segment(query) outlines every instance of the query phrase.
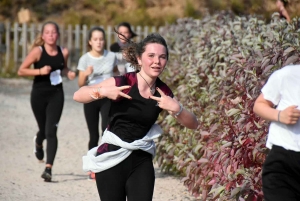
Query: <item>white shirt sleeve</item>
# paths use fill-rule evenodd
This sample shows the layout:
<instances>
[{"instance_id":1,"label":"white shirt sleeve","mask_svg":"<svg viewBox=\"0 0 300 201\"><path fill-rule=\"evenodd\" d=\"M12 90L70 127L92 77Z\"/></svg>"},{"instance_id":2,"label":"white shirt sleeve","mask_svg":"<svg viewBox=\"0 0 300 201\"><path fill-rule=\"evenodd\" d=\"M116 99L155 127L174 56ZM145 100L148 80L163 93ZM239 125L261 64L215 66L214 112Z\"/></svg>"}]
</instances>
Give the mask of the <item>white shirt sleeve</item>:
<instances>
[{"instance_id":1,"label":"white shirt sleeve","mask_svg":"<svg viewBox=\"0 0 300 201\"><path fill-rule=\"evenodd\" d=\"M282 76L280 76L280 72L279 71L275 71L269 78L267 82L261 90L264 96L264 99L271 101L274 105L278 105L279 102L281 98L281 90Z\"/></svg>"}]
</instances>

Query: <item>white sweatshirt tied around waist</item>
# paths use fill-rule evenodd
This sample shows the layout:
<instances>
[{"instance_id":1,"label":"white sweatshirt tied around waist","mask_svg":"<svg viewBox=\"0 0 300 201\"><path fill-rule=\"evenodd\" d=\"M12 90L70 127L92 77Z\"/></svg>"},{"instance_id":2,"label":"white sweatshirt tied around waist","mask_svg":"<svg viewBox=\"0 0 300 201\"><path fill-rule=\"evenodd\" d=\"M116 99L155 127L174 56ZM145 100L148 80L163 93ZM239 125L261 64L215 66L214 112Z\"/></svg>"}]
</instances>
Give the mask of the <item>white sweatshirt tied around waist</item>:
<instances>
[{"instance_id":1,"label":"white sweatshirt tied around waist","mask_svg":"<svg viewBox=\"0 0 300 201\"><path fill-rule=\"evenodd\" d=\"M154 157L156 152L155 145L153 139L158 138L163 132L160 126L156 124L154 124L143 139L136 140L130 143L122 141L119 137L106 129L103 135L99 146L91 149L87 153L87 155L82 157L83 161L83 170L87 172L87 171L91 171L97 173L108 169L118 164L127 158L131 154L133 150L137 150L139 149L145 151L149 153ZM115 151L105 152L100 155L96 156L97 151L98 147L105 143L112 144L121 147L121 148Z\"/></svg>"}]
</instances>

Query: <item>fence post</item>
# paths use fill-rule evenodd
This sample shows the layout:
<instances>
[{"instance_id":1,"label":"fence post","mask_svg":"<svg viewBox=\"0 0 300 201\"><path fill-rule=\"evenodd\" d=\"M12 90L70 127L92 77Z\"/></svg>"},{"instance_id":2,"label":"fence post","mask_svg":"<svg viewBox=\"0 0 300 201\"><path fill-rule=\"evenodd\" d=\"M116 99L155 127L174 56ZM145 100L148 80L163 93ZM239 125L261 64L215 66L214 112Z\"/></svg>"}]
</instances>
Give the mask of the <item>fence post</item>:
<instances>
[{"instance_id":1,"label":"fence post","mask_svg":"<svg viewBox=\"0 0 300 201\"><path fill-rule=\"evenodd\" d=\"M63 24L61 25L60 26L60 37L59 46L63 47L65 44L64 45L65 35L64 24Z\"/></svg>"},{"instance_id":2,"label":"fence post","mask_svg":"<svg viewBox=\"0 0 300 201\"><path fill-rule=\"evenodd\" d=\"M18 64L18 48L19 46L18 41L19 43L18 38L19 38L18 35L18 27L19 29L18 25L19 27L18 23L14 23L14 68L16 71Z\"/></svg>"},{"instance_id":3,"label":"fence post","mask_svg":"<svg viewBox=\"0 0 300 201\"><path fill-rule=\"evenodd\" d=\"M83 25L82 36L82 53L83 51L82 55L83 54L87 52L87 40L88 42L87 35L87 25Z\"/></svg>"},{"instance_id":4,"label":"fence post","mask_svg":"<svg viewBox=\"0 0 300 201\"><path fill-rule=\"evenodd\" d=\"M108 50L109 48L110 50L111 42L111 37L113 33L112 32L112 27L111 26L107 26L107 35L106 33L107 37L107 46L106 44Z\"/></svg>"},{"instance_id":5,"label":"fence post","mask_svg":"<svg viewBox=\"0 0 300 201\"><path fill-rule=\"evenodd\" d=\"M11 50L10 45L10 36L11 28L11 24L12 23L8 22L6 24L6 53L5 64L6 70L9 66L10 62L9 63L10 59L10 50L11 52L10 48Z\"/></svg>"},{"instance_id":6,"label":"fence post","mask_svg":"<svg viewBox=\"0 0 300 201\"><path fill-rule=\"evenodd\" d=\"M136 30L137 36L138 34L137 38L137 42L140 42L143 38L141 36L141 26L137 26Z\"/></svg>"},{"instance_id":7,"label":"fence post","mask_svg":"<svg viewBox=\"0 0 300 201\"><path fill-rule=\"evenodd\" d=\"M75 27L75 45L74 54L72 58L72 63L77 63L79 58L80 52L80 25L77 24Z\"/></svg>"},{"instance_id":8,"label":"fence post","mask_svg":"<svg viewBox=\"0 0 300 201\"><path fill-rule=\"evenodd\" d=\"M154 26L152 26L152 33L156 33L156 27Z\"/></svg>"},{"instance_id":9,"label":"fence post","mask_svg":"<svg viewBox=\"0 0 300 201\"><path fill-rule=\"evenodd\" d=\"M144 37L142 38L145 38L149 33L149 27L148 26L144 26Z\"/></svg>"},{"instance_id":10,"label":"fence post","mask_svg":"<svg viewBox=\"0 0 300 201\"><path fill-rule=\"evenodd\" d=\"M36 24L32 23L30 29L30 48L32 46L35 40L36 34L35 25Z\"/></svg>"},{"instance_id":11,"label":"fence post","mask_svg":"<svg viewBox=\"0 0 300 201\"><path fill-rule=\"evenodd\" d=\"M39 23L38 25L38 29L37 27L39 33L41 34L42 30L42 28L43 24Z\"/></svg>"},{"instance_id":12,"label":"fence post","mask_svg":"<svg viewBox=\"0 0 300 201\"><path fill-rule=\"evenodd\" d=\"M159 27L158 32L159 33L161 34L163 31L163 27Z\"/></svg>"},{"instance_id":13,"label":"fence post","mask_svg":"<svg viewBox=\"0 0 300 201\"><path fill-rule=\"evenodd\" d=\"M28 49L27 44L27 23L22 23L22 33L21 37L22 36L21 40L22 44L22 60L23 62L25 58L27 53L27 47Z\"/></svg>"},{"instance_id":14,"label":"fence post","mask_svg":"<svg viewBox=\"0 0 300 201\"><path fill-rule=\"evenodd\" d=\"M69 55L67 63L68 63L68 67L69 66L71 65L72 49L72 25L68 25L68 34L67 38L68 42L67 43L67 47L69 51Z\"/></svg>"},{"instance_id":15,"label":"fence post","mask_svg":"<svg viewBox=\"0 0 300 201\"><path fill-rule=\"evenodd\" d=\"M2 44L2 36L5 32L5 27L4 23L0 23L0 66L2 69L1 68L2 73L4 71L3 60L3 55L5 51L5 46L6 45Z\"/></svg>"}]
</instances>

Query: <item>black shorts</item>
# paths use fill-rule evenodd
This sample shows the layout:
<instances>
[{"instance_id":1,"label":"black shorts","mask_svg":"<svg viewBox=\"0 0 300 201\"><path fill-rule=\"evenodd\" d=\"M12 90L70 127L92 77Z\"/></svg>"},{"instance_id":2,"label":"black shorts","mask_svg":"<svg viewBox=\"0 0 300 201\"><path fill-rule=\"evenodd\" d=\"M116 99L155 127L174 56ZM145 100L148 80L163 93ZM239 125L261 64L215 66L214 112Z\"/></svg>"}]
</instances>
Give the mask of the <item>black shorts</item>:
<instances>
[{"instance_id":1,"label":"black shorts","mask_svg":"<svg viewBox=\"0 0 300 201\"><path fill-rule=\"evenodd\" d=\"M263 188L264 197L266 201L300 201L300 152L298 152L287 150L279 146L273 145L271 150L268 155L264 163L262 176Z\"/></svg>"}]
</instances>

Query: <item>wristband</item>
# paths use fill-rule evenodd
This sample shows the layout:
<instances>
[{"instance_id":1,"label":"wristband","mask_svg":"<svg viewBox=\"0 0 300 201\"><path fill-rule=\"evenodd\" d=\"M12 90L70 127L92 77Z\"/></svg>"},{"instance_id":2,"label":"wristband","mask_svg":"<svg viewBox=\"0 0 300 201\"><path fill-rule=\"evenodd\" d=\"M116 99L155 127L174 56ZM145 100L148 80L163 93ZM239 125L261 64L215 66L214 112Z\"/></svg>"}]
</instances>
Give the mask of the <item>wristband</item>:
<instances>
[{"instance_id":1,"label":"wristband","mask_svg":"<svg viewBox=\"0 0 300 201\"><path fill-rule=\"evenodd\" d=\"M179 113L178 111L174 116L176 117L180 115L183 110L183 107L181 103L179 103L180 107Z\"/></svg>"},{"instance_id":2,"label":"wristband","mask_svg":"<svg viewBox=\"0 0 300 201\"><path fill-rule=\"evenodd\" d=\"M278 122L280 122L280 117L281 109L278 113Z\"/></svg>"}]
</instances>

